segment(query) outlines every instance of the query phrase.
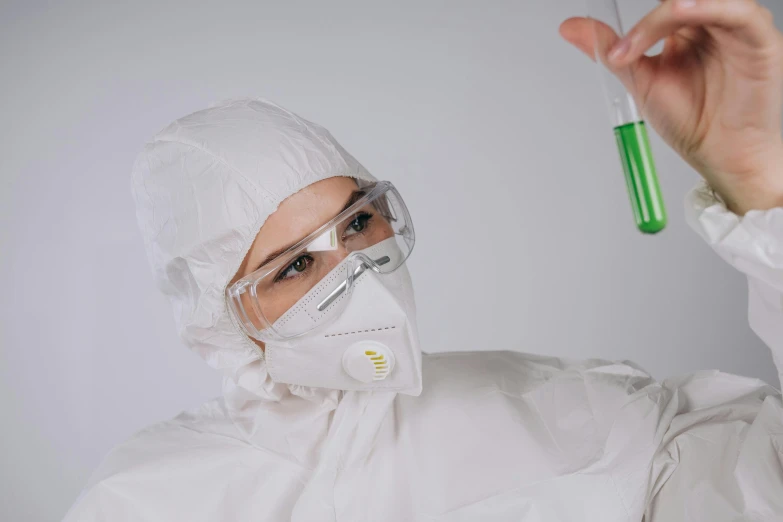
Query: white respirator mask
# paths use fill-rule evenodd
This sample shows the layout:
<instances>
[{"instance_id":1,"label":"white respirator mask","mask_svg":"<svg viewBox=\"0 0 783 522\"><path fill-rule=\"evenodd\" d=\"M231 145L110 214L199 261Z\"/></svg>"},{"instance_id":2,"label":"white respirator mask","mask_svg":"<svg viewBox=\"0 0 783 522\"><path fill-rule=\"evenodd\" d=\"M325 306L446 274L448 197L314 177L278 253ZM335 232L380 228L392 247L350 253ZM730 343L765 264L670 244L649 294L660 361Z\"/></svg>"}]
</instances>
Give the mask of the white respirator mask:
<instances>
[{"instance_id":1,"label":"white respirator mask","mask_svg":"<svg viewBox=\"0 0 783 522\"><path fill-rule=\"evenodd\" d=\"M418 395L421 390L421 353L419 349L412 284L405 262L413 247L414 235L408 212L396 190L389 182L379 182L356 192L356 202L289 250L229 287L226 294L232 317L247 335L264 342L267 369L274 382L312 387L343 390L382 390Z\"/></svg>"}]
</instances>

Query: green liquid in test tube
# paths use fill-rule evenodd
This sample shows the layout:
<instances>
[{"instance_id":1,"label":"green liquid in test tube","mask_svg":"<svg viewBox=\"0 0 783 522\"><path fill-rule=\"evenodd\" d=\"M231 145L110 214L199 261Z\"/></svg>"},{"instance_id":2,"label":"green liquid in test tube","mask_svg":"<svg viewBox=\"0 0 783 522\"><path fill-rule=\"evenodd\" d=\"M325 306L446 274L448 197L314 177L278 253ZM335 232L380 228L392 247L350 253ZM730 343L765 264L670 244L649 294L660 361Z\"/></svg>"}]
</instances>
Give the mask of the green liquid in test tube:
<instances>
[{"instance_id":1,"label":"green liquid in test tube","mask_svg":"<svg viewBox=\"0 0 783 522\"><path fill-rule=\"evenodd\" d=\"M645 234L654 234L664 229L667 222L667 218L648 135L647 126L639 114L635 102L622 83L607 67L608 61L607 55L617 38L624 36L617 0L587 0L589 17L594 20L595 38L595 58L600 67L604 88L610 108L618 150L635 221L638 229Z\"/></svg>"},{"instance_id":2,"label":"green liquid in test tube","mask_svg":"<svg viewBox=\"0 0 783 522\"><path fill-rule=\"evenodd\" d=\"M664 204L658 181L654 162L650 147L646 125L643 120L616 126L614 131L625 176L628 191L637 227L641 232L651 234L659 232L665 228L667 220Z\"/></svg>"}]
</instances>

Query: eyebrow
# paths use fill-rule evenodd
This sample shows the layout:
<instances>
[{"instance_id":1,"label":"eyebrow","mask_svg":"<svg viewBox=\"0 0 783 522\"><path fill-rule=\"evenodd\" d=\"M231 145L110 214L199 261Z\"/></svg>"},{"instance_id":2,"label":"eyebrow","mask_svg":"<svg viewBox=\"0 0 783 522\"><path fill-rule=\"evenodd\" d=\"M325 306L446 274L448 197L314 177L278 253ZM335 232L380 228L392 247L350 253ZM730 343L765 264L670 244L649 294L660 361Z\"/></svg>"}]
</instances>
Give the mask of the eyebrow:
<instances>
[{"instance_id":1,"label":"eyebrow","mask_svg":"<svg viewBox=\"0 0 783 522\"><path fill-rule=\"evenodd\" d=\"M270 253L262 259L260 263L254 263L255 268L248 272L248 274L262 267L272 260L284 253L293 246L302 240L298 239L286 245L281 247ZM342 208L335 216L335 217L349 208L365 195L367 191L359 189L361 190L354 190Z\"/></svg>"}]
</instances>

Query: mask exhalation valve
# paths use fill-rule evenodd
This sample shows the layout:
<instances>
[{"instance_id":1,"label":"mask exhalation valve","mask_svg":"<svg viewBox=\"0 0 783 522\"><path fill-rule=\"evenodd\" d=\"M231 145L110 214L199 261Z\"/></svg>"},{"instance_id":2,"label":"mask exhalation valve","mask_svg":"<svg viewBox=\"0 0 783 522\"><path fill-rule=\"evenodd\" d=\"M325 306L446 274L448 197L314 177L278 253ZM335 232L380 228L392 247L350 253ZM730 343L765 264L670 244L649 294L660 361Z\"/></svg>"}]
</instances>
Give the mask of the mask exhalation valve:
<instances>
[{"instance_id":1,"label":"mask exhalation valve","mask_svg":"<svg viewBox=\"0 0 783 522\"><path fill-rule=\"evenodd\" d=\"M361 341L349 347L344 354L342 359L343 367L347 374L353 378L361 382L366 383L383 380L390 374L393 369L395 361L393 354L386 346L378 342L366 340L368 341Z\"/></svg>"}]
</instances>

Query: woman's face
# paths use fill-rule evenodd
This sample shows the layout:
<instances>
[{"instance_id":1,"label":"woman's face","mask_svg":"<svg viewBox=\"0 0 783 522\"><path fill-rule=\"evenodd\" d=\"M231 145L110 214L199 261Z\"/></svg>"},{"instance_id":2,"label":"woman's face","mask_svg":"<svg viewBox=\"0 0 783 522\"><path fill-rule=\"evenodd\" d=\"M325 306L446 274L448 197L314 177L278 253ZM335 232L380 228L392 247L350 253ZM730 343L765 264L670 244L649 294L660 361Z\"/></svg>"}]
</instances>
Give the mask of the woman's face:
<instances>
[{"instance_id":1,"label":"woman's face","mask_svg":"<svg viewBox=\"0 0 783 522\"><path fill-rule=\"evenodd\" d=\"M268 263L339 214L364 194L354 179L346 177L333 177L315 183L302 189L282 202L276 211L269 216L259 232L233 279L232 283L252 273ZM291 264L280 268L279 272L269 284L274 286L276 294L264 312L267 321L273 322L289 309L301 296L293 292L286 292L287 288L302 284L306 277L310 279L306 284L314 284L347 256L349 251L345 243L346 236L355 233L355 229L378 236L373 241L378 241L392 236L393 232L388 223L370 207L367 212L372 212L372 227L367 226L363 217L347 223L344 230L337 230L341 235L337 251L330 252L330 262L321 261L327 266L319 266L312 257L305 254L294 260ZM264 349L263 343L254 339L255 343Z\"/></svg>"}]
</instances>

